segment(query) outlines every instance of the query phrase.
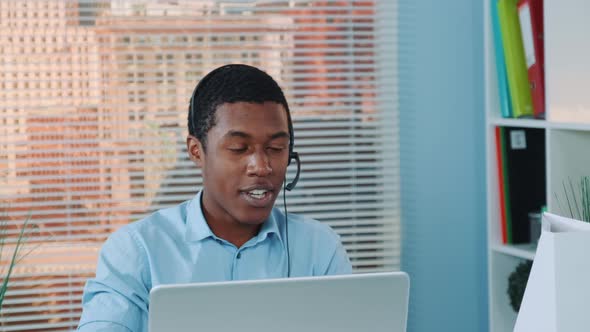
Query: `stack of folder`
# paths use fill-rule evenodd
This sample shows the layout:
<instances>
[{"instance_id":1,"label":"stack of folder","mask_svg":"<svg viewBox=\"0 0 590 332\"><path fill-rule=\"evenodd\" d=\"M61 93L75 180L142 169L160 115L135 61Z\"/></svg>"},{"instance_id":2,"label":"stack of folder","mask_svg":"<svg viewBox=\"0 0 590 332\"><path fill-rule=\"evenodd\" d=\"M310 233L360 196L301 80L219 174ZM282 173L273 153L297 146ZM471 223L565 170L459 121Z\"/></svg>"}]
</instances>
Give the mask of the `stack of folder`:
<instances>
[{"instance_id":1,"label":"stack of folder","mask_svg":"<svg viewBox=\"0 0 590 332\"><path fill-rule=\"evenodd\" d=\"M490 0L499 96L500 114L505 118L526 118L545 119L543 16L543 0ZM530 243L529 212L539 212L546 204L545 133L545 129L512 127L497 127L495 131L498 178L500 218L503 243L508 244Z\"/></svg>"},{"instance_id":2,"label":"stack of folder","mask_svg":"<svg viewBox=\"0 0 590 332\"><path fill-rule=\"evenodd\" d=\"M544 85L543 0L491 0L491 6L492 20L501 114L504 118L532 118L545 119Z\"/></svg>"},{"instance_id":3,"label":"stack of folder","mask_svg":"<svg viewBox=\"0 0 590 332\"><path fill-rule=\"evenodd\" d=\"M545 156L545 129L532 128L504 127L496 127L496 140L498 169L500 212L500 217L503 244L514 244L527 243L531 241L530 234L529 213L541 211L542 207L546 205L546 179Z\"/></svg>"}]
</instances>

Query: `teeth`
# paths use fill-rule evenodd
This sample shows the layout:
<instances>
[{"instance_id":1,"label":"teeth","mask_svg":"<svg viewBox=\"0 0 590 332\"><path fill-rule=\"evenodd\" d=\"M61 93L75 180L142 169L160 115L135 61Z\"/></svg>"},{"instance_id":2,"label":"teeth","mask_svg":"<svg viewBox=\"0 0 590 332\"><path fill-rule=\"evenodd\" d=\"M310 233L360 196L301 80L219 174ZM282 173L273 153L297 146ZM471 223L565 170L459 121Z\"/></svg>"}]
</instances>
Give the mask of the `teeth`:
<instances>
[{"instance_id":1,"label":"teeth","mask_svg":"<svg viewBox=\"0 0 590 332\"><path fill-rule=\"evenodd\" d=\"M256 190L251 190L249 193L253 195L264 195L267 191L268 190L258 189L254 189Z\"/></svg>"},{"instance_id":2,"label":"teeth","mask_svg":"<svg viewBox=\"0 0 590 332\"><path fill-rule=\"evenodd\" d=\"M248 192L249 195L254 198L258 199L262 199L265 195L267 192L267 190L260 189L256 189Z\"/></svg>"}]
</instances>

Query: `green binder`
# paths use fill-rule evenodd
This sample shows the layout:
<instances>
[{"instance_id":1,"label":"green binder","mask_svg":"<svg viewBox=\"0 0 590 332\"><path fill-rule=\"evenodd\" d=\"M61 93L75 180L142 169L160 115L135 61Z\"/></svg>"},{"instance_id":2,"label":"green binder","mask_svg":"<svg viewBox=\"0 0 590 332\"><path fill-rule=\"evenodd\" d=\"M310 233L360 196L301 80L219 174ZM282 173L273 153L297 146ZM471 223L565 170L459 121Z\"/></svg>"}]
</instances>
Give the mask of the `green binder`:
<instances>
[{"instance_id":1,"label":"green binder","mask_svg":"<svg viewBox=\"0 0 590 332\"><path fill-rule=\"evenodd\" d=\"M518 0L498 0L497 4L506 65L507 76L512 105L512 110L514 117L533 117L533 106L528 77L528 69L526 63L523 43L517 5Z\"/></svg>"}]
</instances>

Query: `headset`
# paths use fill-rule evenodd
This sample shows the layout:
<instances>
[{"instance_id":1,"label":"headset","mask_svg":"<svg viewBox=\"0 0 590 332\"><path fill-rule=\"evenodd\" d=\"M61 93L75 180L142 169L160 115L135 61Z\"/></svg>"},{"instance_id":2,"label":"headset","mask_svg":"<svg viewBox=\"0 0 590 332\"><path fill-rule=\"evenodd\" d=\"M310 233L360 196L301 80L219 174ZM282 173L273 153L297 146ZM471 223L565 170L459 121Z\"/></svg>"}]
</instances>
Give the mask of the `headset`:
<instances>
[{"instance_id":1,"label":"headset","mask_svg":"<svg viewBox=\"0 0 590 332\"><path fill-rule=\"evenodd\" d=\"M283 199L285 219L286 254L287 258L287 278L291 278L291 266L289 242L288 229L288 214L286 200L286 191L292 191L296 186L299 180L301 168L301 164L299 154L294 151L294 131L290 114L290 111L286 102L286 109L288 120L288 129L290 137L288 151L288 167L294 159L296 162L296 173L294 179L287 184L286 175L283 184ZM194 99L201 87L212 77L220 71L239 66L250 67L242 64L229 64L217 68L210 72L204 77L200 81L195 88L192 94L189 104L189 121L190 129L193 133L196 132L193 121L192 120L194 112Z\"/></svg>"}]
</instances>

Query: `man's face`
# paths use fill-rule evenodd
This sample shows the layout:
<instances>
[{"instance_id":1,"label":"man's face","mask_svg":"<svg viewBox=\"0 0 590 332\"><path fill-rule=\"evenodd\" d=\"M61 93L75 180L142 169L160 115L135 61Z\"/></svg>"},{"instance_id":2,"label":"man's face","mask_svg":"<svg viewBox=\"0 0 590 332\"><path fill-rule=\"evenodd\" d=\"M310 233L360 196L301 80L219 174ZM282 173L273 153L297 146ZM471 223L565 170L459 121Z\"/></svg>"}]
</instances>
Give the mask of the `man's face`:
<instances>
[{"instance_id":1,"label":"man's face","mask_svg":"<svg viewBox=\"0 0 590 332\"><path fill-rule=\"evenodd\" d=\"M289 140L288 122L286 111L282 105L274 102L257 103L237 102L221 104L216 111L216 123L207 134L206 149L194 138L198 151L189 144L189 152L191 159L201 167L204 181L203 207L207 217L226 223L245 225L258 225L264 222L268 217L283 183L288 162Z\"/></svg>"}]
</instances>

